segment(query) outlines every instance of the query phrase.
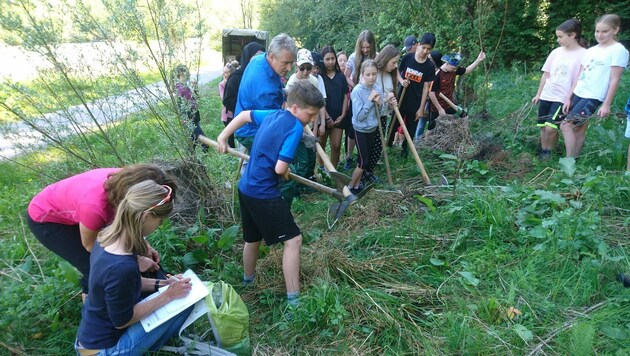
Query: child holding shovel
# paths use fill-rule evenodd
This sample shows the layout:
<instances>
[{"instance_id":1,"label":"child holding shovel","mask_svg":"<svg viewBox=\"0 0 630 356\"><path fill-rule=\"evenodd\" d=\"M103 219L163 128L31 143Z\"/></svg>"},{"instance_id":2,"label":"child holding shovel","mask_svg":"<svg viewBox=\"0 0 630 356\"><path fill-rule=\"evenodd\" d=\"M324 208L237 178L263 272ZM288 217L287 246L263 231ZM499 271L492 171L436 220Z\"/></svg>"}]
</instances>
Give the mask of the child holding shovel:
<instances>
[{"instance_id":1,"label":"child holding shovel","mask_svg":"<svg viewBox=\"0 0 630 356\"><path fill-rule=\"evenodd\" d=\"M353 89L351 97L353 108L353 114L352 121L355 131L355 135L358 152L358 163L352 175L352 179L348 186L353 194L357 195L365 188L361 183L361 179L364 171L372 171L373 167L370 164L370 156L375 155L380 155L381 145L374 144L380 140L378 129L378 120L387 112L387 108L382 104L387 103L391 105L396 105L395 95L391 92L385 97L380 86L376 82L378 70L376 64L373 60L366 60L361 65L361 82Z\"/></svg>"},{"instance_id":2,"label":"child holding shovel","mask_svg":"<svg viewBox=\"0 0 630 356\"><path fill-rule=\"evenodd\" d=\"M382 88L384 96L388 97L390 93L394 93L395 88L397 88L399 75L397 69L400 56L398 49L392 45L386 45L376 57L374 61L378 70L376 82ZM364 178L372 182L377 182L378 178L374 174L373 170L380 158L380 154L382 150L382 146L380 138L377 135L377 139L375 143L376 147L372 155L369 157L371 170L366 170L364 173ZM381 126L384 130L387 126L387 117L392 115L392 110L388 109L384 115L380 116ZM386 135L384 131L382 135Z\"/></svg>"},{"instance_id":3,"label":"child holding shovel","mask_svg":"<svg viewBox=\"0 0 630 356\"><path fill-rule=\"evenodd\" d=\"M259 127L251 150L249 163L238 185L241 218L245 243L243 253L244 273L243 284L248 285L253 284L256 274L256 265L259 247L263 239L267 245L283 243L284 249L282 266L289 305L297 307L300 287L299 276L300 254L302 239L301 233L293 218L288 204L282 197L279 189L280 177L288 178L289 168L303 133L303 127L314 120L325 103L323 97L317 87L301 79L292 85L287 94L286 110L254 111L245 111L236 116L218 137L219 151L223 153L227 152L227 138L238 128L252 121Z\"/></svg>"},{"instance_id":4,"label":"child holding shovel","mask_svg":"<svg viewBox=\"0 0 630 356\"><path fill-rule=\"evenodd\" d=\"M429 97L431 101L430 110L428 120L429 131L435 127L435 119L439 116L447 114L453 115L457 113L456 109L452 108L440 94L444 95L448 100L453 101L455 88L456 77L467 74L475 70L478 66L486 57L485 53L481 51L475 61L467 67L459 66L462 60L460 53L453 53L445 55L441 58L442 64L436 72L436 76L429 93ZM421 117L418 130L421 136L427 120Z\"/></svg>"},{"instance_id":5,"label":"child holding shovel","mask_svg":"<svg viewBox=\"0 0 630 356\"><path fill-rule=\"evenodd\" d=\"M404 97L401 101L400 112L409 133L415 133L417 124L419 119L425 116L425 105L427 101L430 83L435 79L435 66L431 60L429 60L429 56L436 42L436 36L432 33L425 33L421 38L415 53L408 53L402 59L399 67L401 75L404 78L402 84L406 93ZM404 159L408 156L408 146L403 144L401 154ZM399 124L396 120L392 128L393 132L397 130ZM388 139L388 146L391 146L393 137L390 135Z\"/></svg>"}]
</instances>

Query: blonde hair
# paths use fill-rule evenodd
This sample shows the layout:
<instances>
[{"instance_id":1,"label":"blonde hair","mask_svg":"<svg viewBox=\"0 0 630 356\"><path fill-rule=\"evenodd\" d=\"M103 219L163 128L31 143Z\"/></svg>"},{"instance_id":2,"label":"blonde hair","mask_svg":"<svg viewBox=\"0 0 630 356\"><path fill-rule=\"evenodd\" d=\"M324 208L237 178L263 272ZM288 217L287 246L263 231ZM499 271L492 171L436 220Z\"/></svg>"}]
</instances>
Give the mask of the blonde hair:
<instances>
[{"instance_id":1,"label":"blonde hair","mask_svg":"<svg viewBox=\"0 0 630 356\"><path fill-rule=\"evenodd\" d=\"M228 62L225 66L225 68L227 68L230 74L234 73L239 67L240 66L238 61L234 60L230 62Z\"/></svg>"},{"instance_id":2,"label":"blonde hair","mask_svg":"<svg viewBox=\"0 0 630 356\"><path fill-rule=\"evenodd\" d=\"M619 16L616 14L607 14L600 16L595 22L596 24L601 23L603 23L613 28L614 29L620 29L621 24L621 20Z\"/></svg>"},{"instance_id":3,"label":"blonde hair","mask_svg":"<svg viewBox=\"0 0 630 356\"><path fill-rule=\"evenodd\" d=\"M104 247L111 245L121 239L123 249L127 252L142 255L147 255L147 246L142 235L143 219L148 212L160 218L168 217L173 209L173 196L162 204L157 205L168 196L170 190L164 186L158 184L152 180L145 180L130 187L127 192L124 199L119 203L113 222L99 233L98 238L98 242Z\"/></svg>"},{"instance_id":4,"label":"blonde hair","mask_svg":"<svg viewBox=\"0 0 630 356\"><path fill-rule=\"evenodd\" d=\"M368 59L374 59L376 56L376 45L375 38L373 34L370 30L363 30L359 35L356 42L355 47L355 52L354 64L355 72L352 79L357 84L359 80L359 71L355 68L360 68L361 64ZM363 42L368 42L370 47L368 55L364 56L361 49Z\"/></svg>"}]
</instances>

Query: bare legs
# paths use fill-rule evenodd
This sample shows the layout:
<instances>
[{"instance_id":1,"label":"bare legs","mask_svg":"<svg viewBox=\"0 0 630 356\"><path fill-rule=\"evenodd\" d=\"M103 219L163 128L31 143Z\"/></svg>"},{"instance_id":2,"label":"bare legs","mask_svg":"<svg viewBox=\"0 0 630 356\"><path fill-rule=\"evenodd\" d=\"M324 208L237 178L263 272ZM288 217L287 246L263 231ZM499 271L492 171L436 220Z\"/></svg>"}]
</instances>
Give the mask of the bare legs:
<instances>
[{"instance_id":1,"label":"bare legs","mask_svg":"<svg viewBox=\"0 0 630 356\"><path fill-rule=\"evenodd\" d=\"M302 236L299 235L289 240L284 242L283 262L282 265L285 281L287 293L294 293L299 292L300 288L299 277L300 257L300 253L302 242ZM258 250L261 242L257 242L255 243L245 243L243 252L244 274L247 276L251 276L255 274L256 265L258 257Z\"/></svg>"},{"instance_id":2,"label":"bare legs","mask_svg":"<svg viewBox=\"0 0 630 356\"><path fill-rule=\"evenodd\" d=\"M557 130L547 126L546 126L541 129L541 147L543 151L553 151L557 145L558 139L558 135Z\"/></svg>"},{"instance_id":3,"label":"bare legs","mask_svg":"<svg viewBox=\"0 0 630 356\"><path fill-rule=\"evenodd\" d=\"M579 156L584 144L586 136L586 132L588 125L588 121L585 121L581 124L579 126L565 120L561 125L561 130L563 134L565 144L566 152L566 157L573 157L575 158Z\"/></svg>"}]
</instances>

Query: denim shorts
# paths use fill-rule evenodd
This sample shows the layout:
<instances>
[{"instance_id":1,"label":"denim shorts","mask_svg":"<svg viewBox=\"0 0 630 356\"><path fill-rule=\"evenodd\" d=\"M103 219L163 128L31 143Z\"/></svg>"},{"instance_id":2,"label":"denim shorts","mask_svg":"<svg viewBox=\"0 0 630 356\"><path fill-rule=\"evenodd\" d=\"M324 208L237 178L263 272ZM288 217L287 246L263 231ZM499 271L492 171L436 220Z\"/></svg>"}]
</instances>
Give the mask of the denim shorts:
<instances>
[{"instance_id":1,"label":"denim shorts","mask_svg":"<svg viewBox=\"0 0 630 356\"><path fill-rule=\"evenodd\" d=\"M588 118L595 114L597 109L603 103L596 99L582 98L574 94L572 95L571 102L571 106L569 114L567 116L566 120L576 125L579 125L586 121Z\"/></svg>"}]
</instances>

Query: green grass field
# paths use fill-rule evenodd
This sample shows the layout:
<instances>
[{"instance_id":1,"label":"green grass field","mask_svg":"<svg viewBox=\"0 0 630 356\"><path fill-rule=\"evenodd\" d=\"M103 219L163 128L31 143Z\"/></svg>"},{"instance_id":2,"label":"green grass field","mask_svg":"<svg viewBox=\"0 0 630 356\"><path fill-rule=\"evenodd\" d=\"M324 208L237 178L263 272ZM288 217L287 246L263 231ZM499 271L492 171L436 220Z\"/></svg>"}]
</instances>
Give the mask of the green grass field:
<instances>
[{"instance_id":1,"label":"green grass field","mask_svg":"<svg viewBox=\"0 0 630 356\"><path fill-rule=\"evenodd\" d=\"M537 159L539 131L535 126L536 109L527 105L538 85L539 74L524 74L514 69L493 74L489 84L486 118L473 117L482 107L473 98L466 102L472 114L471 129L473 140L495 148L494 154L466 160L425 148L419 153L434 185L443 174L450 186L425 186L412 159L401 160L398 147L389 151L395 186L382 183L346 212L346 216L329 231L326 213L333 199L318 193L307 193L293 204L293 214L305 237L301 258L301 305L290 322L284 318L286 298L281 267L282 247L263 248L255 286L246 288L240 286L242 273L240 232L232 244L218 244L222 232L239 222L234 189L237 159L212 152L195 152L213 188L207 204L186 227L167 223L149 238L162 255L166 268L174 272L192 267L204 280L222 279L236 287L250 309L252 346L255 354L511 354L623 355L630 354L630 291L614 280L617 272L630 272L628 233L630 222L630 176L624 175L628 140L622 139L625 118L592 119L583 156L576 162L560 159L562 150L558 149L553 160L542 162ZM52 149L0 164L0 311L0 329L5 330L0 345L0 354L70 354L80 318L81 300L77 274L72 267L43 248L28 230L23 215L31 197L47 184L91 167L58 150ZM182 155L160 128L169 123L148 112L147 117L135 116L110 129L127 161L178 160ZM215 81L206 87L201 103L202 123L208 137L216 137L222 128ZM101 139L86 139L103 164L116 164ZM630 77L626 74L613 109L620 112L630 92ZM483 79L479 76L468 78L467 85L478 88ZM378 166L377 174L386 182L384 164Z\"/></svg>"}]
</instances>

